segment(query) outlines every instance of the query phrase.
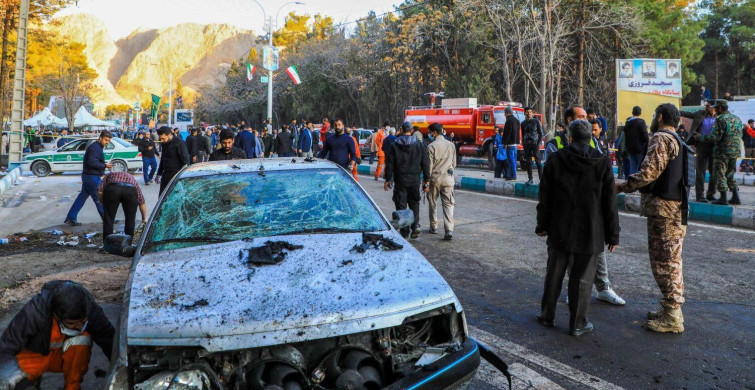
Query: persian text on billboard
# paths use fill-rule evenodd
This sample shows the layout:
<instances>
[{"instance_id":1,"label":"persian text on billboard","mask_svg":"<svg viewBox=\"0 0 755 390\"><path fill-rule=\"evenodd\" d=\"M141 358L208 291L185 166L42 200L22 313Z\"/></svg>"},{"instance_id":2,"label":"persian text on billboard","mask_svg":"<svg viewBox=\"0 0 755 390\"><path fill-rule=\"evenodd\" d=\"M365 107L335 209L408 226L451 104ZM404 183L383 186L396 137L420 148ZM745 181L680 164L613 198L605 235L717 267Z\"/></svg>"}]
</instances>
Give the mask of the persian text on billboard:
<instances>
[{"instance_id":1,"label":"persian text on billboard","mask_svg":"<svg viewBox=\"0 0 755 390\"><path fill-rule=\"evenodd\" d=\"M671 97L682 98L681 60L677 59L619 59L617 62L617 88L621 91L631 91Z\"/></svg>"}]
</instances>

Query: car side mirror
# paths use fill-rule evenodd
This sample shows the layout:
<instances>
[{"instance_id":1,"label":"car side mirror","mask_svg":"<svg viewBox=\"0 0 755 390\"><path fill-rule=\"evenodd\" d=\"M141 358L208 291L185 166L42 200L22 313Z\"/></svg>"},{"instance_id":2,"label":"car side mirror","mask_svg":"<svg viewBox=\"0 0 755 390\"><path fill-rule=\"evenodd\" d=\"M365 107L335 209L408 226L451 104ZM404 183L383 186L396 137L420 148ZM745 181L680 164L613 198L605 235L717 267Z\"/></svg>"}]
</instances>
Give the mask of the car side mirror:
<instances>
[{"instance_id":1,"label":"car side mirror","mask_svg":"<svg viewBox=\"0 0 755 390\"><path fill-rule=\"evenodd\" d=\"M103 249L108 253L120 256L129 257L133 257L137 248L132 244L132 236L124 234L112 234L104 239L104 244Z\"/></svg>"},{"instance_id":2,"label":"car side mirror","mask_svg":"<svg viewBox=\"0 0 755 390\"><path fill-rule=\"evenodd\" d=\"M393 220L391 221L391 225L397 230L410 227L414 221L414 215L411 209L406 209L404 210L398 210L393 212L392 215Z\"/></svg>"}]
</instances>

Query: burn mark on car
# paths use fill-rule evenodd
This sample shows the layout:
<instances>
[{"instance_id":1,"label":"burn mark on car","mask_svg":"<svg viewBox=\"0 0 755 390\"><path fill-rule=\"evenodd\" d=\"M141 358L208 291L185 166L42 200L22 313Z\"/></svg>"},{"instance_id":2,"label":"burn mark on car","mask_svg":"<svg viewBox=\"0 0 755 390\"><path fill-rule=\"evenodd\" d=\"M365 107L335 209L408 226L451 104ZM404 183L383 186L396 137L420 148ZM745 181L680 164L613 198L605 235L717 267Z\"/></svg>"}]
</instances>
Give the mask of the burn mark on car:
<instances>
[{"instance_id":1,"label":"burn mark on car","mask_svg":"<svg viewBox=\"0 0 755 390\"><path fill-rule=\"evenodd\" d=\"M355 245L350 251L360 253L364 253L371 248L388 251L393 251L403 249L403 245L397 243L389 238L387 238L380 234L368 233L364 232L362 235L362 244Z\"/></svg>"},{"instance_id":2,"label":"burn mark on car","mask_svg":"<svg viewBox=\"0 0 755 390\"><path fill-rule=\"evenodd\" d=\"M196 301L192 304L190 305L183 305L182 308L186 310L192 310L202 306L206 306L210 303L205 299L201 299Z\"/></svg>"}]
</instances>

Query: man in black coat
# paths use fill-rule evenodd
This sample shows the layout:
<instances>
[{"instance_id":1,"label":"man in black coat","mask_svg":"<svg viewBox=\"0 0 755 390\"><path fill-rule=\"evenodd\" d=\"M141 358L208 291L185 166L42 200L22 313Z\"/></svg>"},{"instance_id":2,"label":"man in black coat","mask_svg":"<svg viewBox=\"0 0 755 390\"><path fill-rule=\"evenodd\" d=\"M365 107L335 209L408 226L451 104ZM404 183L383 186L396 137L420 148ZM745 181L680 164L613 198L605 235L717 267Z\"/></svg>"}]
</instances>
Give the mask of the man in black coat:
<instances>
[{"instance_id":1,"label":"man in black coat","mask_svg":"<svg viewBox=\"0 0 755 390\"><path fill-rule=\"evenodd\" d=\"M519 120L513 115L513 111L509 106L505 110L506 120L503 133L502 140L507 153L507 163L505 179L508 181L512 181L516 180L517 166L517 148L519 143L521 126Z\"/></svg>"},{"instance_id":2,"label":"man in black coat","mask_svg":"<svg viewBox=\"0 0 755 390\"><path fill-rule=\"evenodd\" d=\"M244 150L234 146L234 133L230 130L222 130L219 137L220 141L219 142L220 147L211 154L208 161L221 161L242 159L246 159L247 156Z\"/></svg>"},{"instance_id":3,"label":"man in black coat","mask_svg":"<svg viewBox=\"0 0 755 390\"><path fill-rule=\"evenodd\" d=\"M638 172L641 164L647 151L647 146L649 142L649 136L646 122L640 116L642 111L640 106L635 106L632 111L632 115L625 124L624 133L626 149L629 155L630 169L630 175Z\"/></svg>"},{"instance_id":4,"label":"man in black coat","mask_svg":"<svg viewBox=\"0 0 755 390\"><path fill-rule=\"evenodd\" d=\"M292 133L285 127L284 127L275 139L276 143L276 152L279 157L292 157L294 152L294 137Z\"/></svg>"},{"instance_id":5,"label":"man in black coat","mask_svg":"<svg viewBox=\"0 0 755 390\"><path fill-rule=\"evenodd\" d=\"M190 158L190 164L194 163L199 162L199 153L200 149L198 133L198 129L190 129L190 135L186 139L186 144L187 148Z\"/></svg>"},{"instance_id":6,"label":"man in black coat","mask_svg":"<svg viewBox=\"0 0 755 390\"><path fill-rule=\"evenodd\" d=\"M393 183L394 188L393 199L396 210L412 209L414 215L414 221L411 227L411 238L418 238L420 233L419 215L419 205L421 198L420 187L424 177L424 191L429 191L430 166L428 150L425 144L412 135L412 125L409 121L401 125L401 135L391 146L386 156L386 165L384 190L388 191ZM400 233L406 238L409 234L409 228L403 228Z\"/></svg>"},{"instance_id":7,"label":"man in black coat","mask_svg":"<svg viewBox=\"0 0 755 390\"><path fill-rule=\"evenodd\" d=\"M173 177L186 165L190 164L190 158L186 143L181 140L179 135L175 137L168 126L163 126L158 131L158 135L162 144L162 155L158 169L157 174L158 181L160 185L160 195L168 185Z\"/></svg>"},{"instance_id":8,"label":"man in black coat","mask_svg":"<svg viewBox=\"0 0 755 390\"><path fill-rule=\"evenodd\" d=\"M32 298L11 321L0 338L0 389L25 388L36 383L43 372L63 372L66 389L79 388L88 369L92 351L92 341L101 347L107 358L111 357L113 340L115 329L90 293L80 285L70 281L55 280L45 284L41 292Z\"/></svg>"},{"instance_id":9,"label":"man in black coat","mask_svg":"<svg viewBox=\"0 0 755 390\"><path fill-rule=\"evenodd\" d=\"M548 261L540 314L537 320L548 327L554 326L556 306L567 267L572 263L568 289L570 316L570 334L577 336L592 331L593 325L587 321L591 290L596 273L597 262L605 244L612 253L619 243L619 223L612 168L610 159L589 146L591 138L590 124L583 120L576 120L569 124L570 144L552 154L546 162L540 183L536 235L547 236Z\"/></svg>"}]
</instances>

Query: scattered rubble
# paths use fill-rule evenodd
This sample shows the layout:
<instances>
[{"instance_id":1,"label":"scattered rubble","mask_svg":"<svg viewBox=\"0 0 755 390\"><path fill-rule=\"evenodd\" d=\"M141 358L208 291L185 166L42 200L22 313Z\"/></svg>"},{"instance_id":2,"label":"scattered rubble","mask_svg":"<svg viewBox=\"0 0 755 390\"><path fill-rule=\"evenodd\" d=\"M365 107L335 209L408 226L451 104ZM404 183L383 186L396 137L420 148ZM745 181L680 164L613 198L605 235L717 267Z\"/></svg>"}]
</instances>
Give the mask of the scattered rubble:
<instances>
[{"instance_id":1,"label":"scattered rubble","mask_svg":"<svg viewBox=\"0 0 755 390\"><path fill-rule=\"evenodd\" d=\"M365 253L367 249L375 248L374 249L389 251L399 250L403 248L403 246L388 238L385 238L382 234L366 233L362 233L362 244L354 246L350 251L360 253Z\"/></svg>"},{"instance_id":2,"label":"scattered rubble","mask_svg":"<svg viewBox=\"0 0 755 390\"><path fill-rule=\"evenodd\" d=\"M267 241L264 246L251 248L248 251L248 256L247 263L255 265L264 265L277 264L284 260L288 252L292 250L298 250L304 247L300 245L294 245L284 241ZM243 257L243 253L239 255Z\"/></svg>"}]
</instances>

